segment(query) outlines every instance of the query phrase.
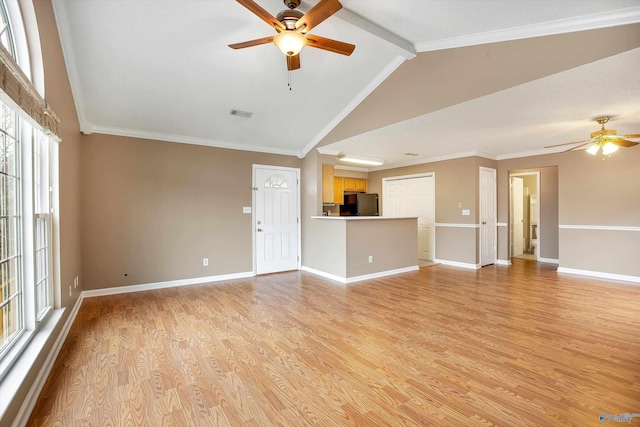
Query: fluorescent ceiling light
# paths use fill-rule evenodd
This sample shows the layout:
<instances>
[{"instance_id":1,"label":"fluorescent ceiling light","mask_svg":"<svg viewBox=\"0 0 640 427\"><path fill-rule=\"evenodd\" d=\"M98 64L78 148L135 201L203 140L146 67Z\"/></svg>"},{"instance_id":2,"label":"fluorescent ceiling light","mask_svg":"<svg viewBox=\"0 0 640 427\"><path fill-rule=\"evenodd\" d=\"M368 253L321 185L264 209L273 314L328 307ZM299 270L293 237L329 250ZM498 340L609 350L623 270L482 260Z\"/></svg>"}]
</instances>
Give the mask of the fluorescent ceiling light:
<instances>
[{"instance_id":1,"label":"fluorescent ceiling light","mask_svg":"<svg viewBox=\"0 0 640 427\"><path fill-rule=\"evenodd\" d=\"M368 158L358 156L348 155L342 155L338 156L338 160L345 162L373 166L379 166L384 164L384 161L378 159Z\"/></svg>"}]
</instances>

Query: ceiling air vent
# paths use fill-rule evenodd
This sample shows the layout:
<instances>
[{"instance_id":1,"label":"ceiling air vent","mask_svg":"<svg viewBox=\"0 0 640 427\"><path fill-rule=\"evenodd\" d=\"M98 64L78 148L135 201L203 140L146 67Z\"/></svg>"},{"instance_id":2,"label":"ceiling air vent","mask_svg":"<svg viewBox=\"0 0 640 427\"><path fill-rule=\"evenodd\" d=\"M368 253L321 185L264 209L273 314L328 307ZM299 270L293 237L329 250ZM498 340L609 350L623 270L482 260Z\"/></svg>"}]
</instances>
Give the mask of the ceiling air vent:
<instances>
[{"instance_id":1,"label":"ceiling air vent","mask_svg":"<svg viewBox=\"0 0 640 427\"><path fill-rule=\"evenodd\" d=\"M418 154L416 153L406 152L408 153L404 153L404 155L409 156L418 156Z\"/></svg>"},{"instance_id":2,"label":"ceiling air vent","mask_svg":"<svg viewBox=\"0 0 640 427\"><path fill-rule=\"evenodd\" d=\"M243 110L232 109L230 112L230 114L236 116L246 118L250 118L252 117L252 113L251 112L241 111Z\"/></svg>"}]
</instances>

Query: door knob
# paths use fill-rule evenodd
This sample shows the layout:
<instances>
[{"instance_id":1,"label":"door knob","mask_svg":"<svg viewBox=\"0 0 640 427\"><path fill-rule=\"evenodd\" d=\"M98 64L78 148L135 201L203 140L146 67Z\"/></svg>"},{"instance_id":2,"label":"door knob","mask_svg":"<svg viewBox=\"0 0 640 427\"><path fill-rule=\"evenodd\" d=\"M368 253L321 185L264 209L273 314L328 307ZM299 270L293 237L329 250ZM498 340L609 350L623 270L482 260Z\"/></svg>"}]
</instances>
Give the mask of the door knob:
<instances>
[{"instance_id":1,"label":"door knob","mask_svg":"<svg viewBox=\"0 0 640 427\"><path fill-rule=\"evenodd\" d=\"M486 225L486 222L484 221L481 222L483 223L481 224Z\"/></svg>"},{"instance_id":2,"label":"door knob","mask_svg":"<svg viewBox=\"0 0 640 427\"><path fill-rule=\"evenodd\" d=\"M258 232L262 232L263 230L260 228L257 229Z\"/></svg>"}]
</instances>

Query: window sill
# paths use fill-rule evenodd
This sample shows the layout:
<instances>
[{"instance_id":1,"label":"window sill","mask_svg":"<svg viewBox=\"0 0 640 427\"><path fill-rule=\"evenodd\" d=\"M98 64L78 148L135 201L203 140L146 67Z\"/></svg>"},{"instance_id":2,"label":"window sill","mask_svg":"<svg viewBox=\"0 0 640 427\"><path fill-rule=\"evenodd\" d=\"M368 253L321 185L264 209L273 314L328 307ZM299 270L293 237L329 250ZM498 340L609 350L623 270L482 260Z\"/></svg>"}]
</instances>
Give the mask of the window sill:
<instances>
[{"instance_id":1,"label":"window sill","mask_svg":"<svg viewBox=\"0 0 640 427\"><path fill-rule=\"evenodd\" d=\"M19 392L25 380L36 363L42 355L42 351L50 340L65 310L65 308L54 310L48 315L46 320L41 323L37 331L29 331L25 333L15 347L18 350L13 354L9 353L0 366L1 371L4 375L0 382L0 395L3 397L0 400L0 420L3 420L5 414L8 408L13 402L16 396Z\"/></svg>"}]
</instances>

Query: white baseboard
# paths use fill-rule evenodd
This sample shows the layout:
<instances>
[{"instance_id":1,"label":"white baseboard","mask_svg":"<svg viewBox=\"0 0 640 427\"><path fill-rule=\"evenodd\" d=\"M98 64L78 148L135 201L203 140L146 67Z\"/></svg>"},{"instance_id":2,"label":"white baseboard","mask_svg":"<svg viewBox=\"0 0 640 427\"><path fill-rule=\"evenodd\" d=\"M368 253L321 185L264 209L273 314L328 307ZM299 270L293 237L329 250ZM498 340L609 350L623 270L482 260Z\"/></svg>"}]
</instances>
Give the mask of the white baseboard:
<instances>
[{"instance_id":1,"label":"white baseboard","mask_svg":"<svg viewBox=\"0 0 640 427\"><path fill-rule=\"evenodd\" d=\"M541 257L536 261L540 262L556 264L559 264L559 260L558 259L544 258Z\"/></svg>"},{"instance_id":2,"label":"white baseboard","mask_svg":"<svg viewBox=\"0 0 640 427\"><path fill-rule=\"evenodd\" d=\"M343 277L304 266L300 269L302 270L346 285L351 283L383 277L413 271L419 270L419 265L407 267L397 269L383 271L365 275L350 277L349 278Z\"/></svg>"},{"instance_id":3,"label":"white baseboard","mask_svg":"<svg viewBox=\"0 0 640 427\"><path fill-rule=\"evenodd\" d=\"M579 275L608 279L617 280L640 284L640 276L635 276L618 274L602 272L586 270L577 269L562 267L558 267L557 272L560 273Z\"/></svg>"},{"instance_id":4,"label":"white baseboard","mask_svg":"<svg viewBox=\"0 0 640 427\"><path fill-rule=\"evenodd\" d=\"M245 272L196 278L159 282L144 284L124 286L83 291L81 296L84 298L134 292L184 286L214 282L238 279L253 277L255 273L251 272Z\"/></svg>"},{"instance_id":5,"label":"white baseboard","mask_svg":"<svg viewBox=\"0 0 640 427\"><path fill-rule=\"evenodd\" d=\"M36 379L29 391L11 427L22 427L26 426L30 416L37 402L39 396L53 367L55 361L65 341L71 327L76 317L83 300L82 294L80 295L68 317L60 333L56 339L51 350L37 375Z\"/></svg>"},{"instance_id":6,"label":"white baseboard","mask_svg":"<svg viewBox=\"0 0 640 427\"><path fill-rule=\"evenodd\" d=\"M346 284L346 278L319 270L309 267L305 266L301 266L301 270L312 274L332 280L338 282L342 284Z\"/></svg>"},{"instance_id":7,"label":"white baseboard","mask_svg":"<svg viewBox=\"0 0 640 427\"><path fill-rule=\"evenodd\" d=\"M419 271L419 265L415 265L413 266L407 267L379 272L365 275L351 277L346 279L347 284L361 281L374 279L392 275L404 273L414 271Z\"/></svg>"},{"instance_id":8,"label":"white baseboard","mask_svg":"<svg viewBox=\"0 0 640 427\"><path fill-rule=\"evenodd\" d=\"M456 261L438 259L434 259L434 263L435 262L445 265L463 268L470 269L478 269L482 267L478 264L465 263Z\"/></svg>"},{"instance_id":9,"label":"white baseboard","mask_svg":"<svg viewBox=\"0 0 640 427\"><path fill-rule=\"evenodd\" d=\"M507 260L497 259L496 260L495 264L498 265L504 265L509 266L507 265L512 265L512 264L511 260Z\"/></svg>"}]
</instances>

